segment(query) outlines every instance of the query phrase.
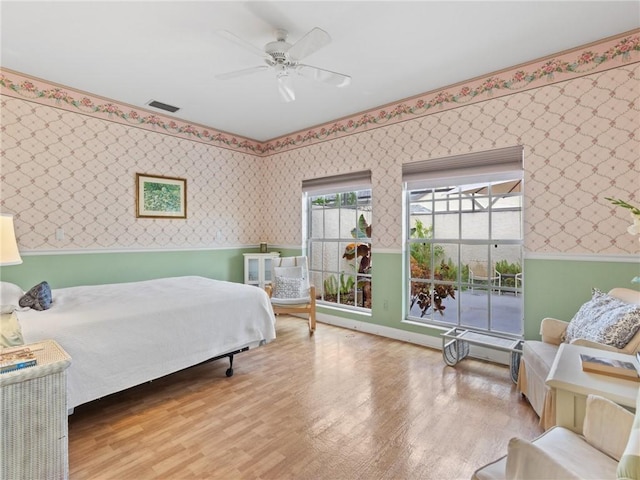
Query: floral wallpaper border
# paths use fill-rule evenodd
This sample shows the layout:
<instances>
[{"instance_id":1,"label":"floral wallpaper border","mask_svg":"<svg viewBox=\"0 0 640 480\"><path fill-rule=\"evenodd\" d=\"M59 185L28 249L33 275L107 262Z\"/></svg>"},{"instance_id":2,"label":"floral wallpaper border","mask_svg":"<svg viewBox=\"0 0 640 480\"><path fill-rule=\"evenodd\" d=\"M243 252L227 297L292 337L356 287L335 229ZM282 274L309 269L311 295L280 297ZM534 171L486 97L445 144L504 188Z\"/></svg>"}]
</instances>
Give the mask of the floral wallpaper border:
<instances>
[{"instance_id":1,"label":"floral wallpaper border","mask_svg":"<svg viewBox=\"0 0 640 480\"><path fill-rule=\"evenodd\" d=\"M379 127L486 100L571 79L617 67L625 63L640 62L640 29L632 31L560 54L436 91L430 92L342 119L265 142L261 142L220 131L204 126L192 124L148 111L56 85L7 69L0 69L0 94L31 100L43 104L153 131L260 156L265 156Z\"/></svg>"}]
</instances>

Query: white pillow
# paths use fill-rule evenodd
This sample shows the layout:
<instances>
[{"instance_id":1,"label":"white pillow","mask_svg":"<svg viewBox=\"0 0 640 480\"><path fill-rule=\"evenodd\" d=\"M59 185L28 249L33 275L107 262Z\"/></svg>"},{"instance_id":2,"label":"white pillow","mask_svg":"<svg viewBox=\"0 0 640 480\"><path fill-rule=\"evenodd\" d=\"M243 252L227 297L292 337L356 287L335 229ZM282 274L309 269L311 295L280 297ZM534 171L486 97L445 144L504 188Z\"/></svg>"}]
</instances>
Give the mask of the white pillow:
<instances>
[{"instance_id":1,"label":"white pillow","mask_svg":"<svg viewBox=\"0 0 640 480\"><path fill-rule=\"evenodd\" d=\"M24 295L24 291L17 285L7 282L0 282L0 306L1 310L0 313L5 314L10 314L19 307L19 300Z\"/></svg>"}]
</instances>

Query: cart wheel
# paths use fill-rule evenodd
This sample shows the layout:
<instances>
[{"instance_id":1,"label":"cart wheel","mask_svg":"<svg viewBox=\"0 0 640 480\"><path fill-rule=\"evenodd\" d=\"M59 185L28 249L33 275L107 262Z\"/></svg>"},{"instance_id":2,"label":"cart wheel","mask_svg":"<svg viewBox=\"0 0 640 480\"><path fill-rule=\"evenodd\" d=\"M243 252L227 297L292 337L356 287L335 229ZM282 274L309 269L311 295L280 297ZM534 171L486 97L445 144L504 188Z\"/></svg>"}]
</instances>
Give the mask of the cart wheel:
<instances>
[{"instance_id":1,"label":"cart wheel","mask_svg":"<svg viewBox=\"0 0 640 480\"><path fill-rule=\"evenodd\" d=\"M450 366L455 366L458 362L466 357L469 353L469 344L466 342L457 340L451 342L444 347L443 352L443 358L446 364Z\"/></svg>"},{"instance_id":2,"label":"cart wheel","mask_svg":"<svg viewBox=\"0 0 640 480\"><path fill-rule=\"evenodd\" d=\"M226 371L226 376L229 377L233 376L234 373L233 368L228 368Z\"/></svg>"}]
</instances>

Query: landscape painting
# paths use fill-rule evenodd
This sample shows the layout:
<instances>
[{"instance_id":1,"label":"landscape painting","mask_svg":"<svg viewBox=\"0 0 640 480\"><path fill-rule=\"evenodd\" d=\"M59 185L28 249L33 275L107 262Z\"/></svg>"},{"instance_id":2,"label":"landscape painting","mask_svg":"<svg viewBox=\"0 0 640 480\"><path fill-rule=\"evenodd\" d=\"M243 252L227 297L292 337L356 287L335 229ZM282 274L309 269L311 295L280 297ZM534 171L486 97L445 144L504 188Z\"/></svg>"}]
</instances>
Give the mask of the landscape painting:
<instances>
[{"instance_id":1,"label":"landscape painting","mask_svg":"<svg viewBox=\"0 0 640 480\"><path fill-rule=\"evenodd\" d=\"M186 179L170 177L142 174L136 173L136 217L141 218L186 218L187 213L186 190Z\"/></svg>"}]
</instances>

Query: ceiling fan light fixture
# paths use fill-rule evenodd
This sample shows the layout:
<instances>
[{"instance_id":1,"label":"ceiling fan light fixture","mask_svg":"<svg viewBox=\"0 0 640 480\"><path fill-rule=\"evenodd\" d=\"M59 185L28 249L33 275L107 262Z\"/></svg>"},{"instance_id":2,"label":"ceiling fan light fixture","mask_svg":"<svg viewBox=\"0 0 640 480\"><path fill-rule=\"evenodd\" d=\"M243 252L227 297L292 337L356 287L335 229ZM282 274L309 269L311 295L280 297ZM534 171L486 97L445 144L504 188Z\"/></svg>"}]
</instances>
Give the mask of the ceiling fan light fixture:
<instances>
[{"instance_id":1,"label":"ceiling fan light fixture","mask_svg":"<svg viewBox=\"0 0 640 480\"><path fill-rule=\"evenodd\" d=\"M276 78L287 77L289 74L288 70L285 64L278 64L276 66L275 64L276 73Z\"/></svg>"},{"instance_id":2,"label":"ceiling fan light fixture","mask_svg":"<svg viewBox=\"0 0 640 480\"><path fill-rule=\"evenodd\" d=\"M293 88L292 79L289 75L287 70L285 66L281 66L284 68L278 70L276 74L276 78L278 86L278 89L281 99L285 102L289 103L295 100L295 93Z\"/></svg>"}]
</instances>

